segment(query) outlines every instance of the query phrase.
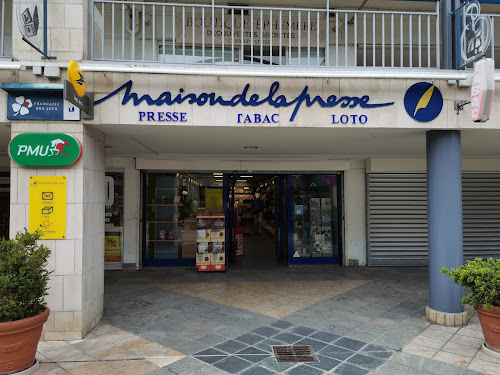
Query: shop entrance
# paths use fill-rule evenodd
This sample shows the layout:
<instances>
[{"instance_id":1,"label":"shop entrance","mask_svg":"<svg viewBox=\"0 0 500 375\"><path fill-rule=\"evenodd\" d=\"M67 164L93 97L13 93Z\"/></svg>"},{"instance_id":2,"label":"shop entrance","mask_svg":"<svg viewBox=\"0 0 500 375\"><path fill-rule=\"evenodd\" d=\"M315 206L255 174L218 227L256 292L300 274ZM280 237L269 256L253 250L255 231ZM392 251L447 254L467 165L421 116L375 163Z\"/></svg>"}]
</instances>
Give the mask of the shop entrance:
<instances>
[{"instance_id":1,"label":"shop entrance","mask_svg":"<svg viewBox=\"0 0 500 375\"><path fill-rule=\"evenodd\" d=\"M142 266L192 266L201 271L221 271L228 267L273 267L284 265L340 263L342 258L342 207L341 174L264 174L209 172L176 172L142 171L142 200Z\"/></svg>"},{"instance_id":2,"label":"shop entrance","mask_svg":"<svg viewBox=\"0 0 500 375\"><path fill-rule=\"evenodd\" d=\"M285 176L262 174L234 174L229 177L229 206L231 229L231 242L233 251L231 253L231 267L271 267L287 264L285 236L286 221Z\"/></svg>"}]
</instances>

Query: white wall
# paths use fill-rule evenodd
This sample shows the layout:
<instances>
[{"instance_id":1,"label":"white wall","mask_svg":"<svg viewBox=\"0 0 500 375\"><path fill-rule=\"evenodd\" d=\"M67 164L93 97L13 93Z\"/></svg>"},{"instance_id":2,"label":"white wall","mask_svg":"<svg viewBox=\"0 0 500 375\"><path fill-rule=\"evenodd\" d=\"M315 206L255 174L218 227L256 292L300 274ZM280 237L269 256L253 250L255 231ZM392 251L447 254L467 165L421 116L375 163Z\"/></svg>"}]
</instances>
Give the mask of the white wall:
<instances>
[{"instance_id":1,"label":"white wall","mask_svg":"<svg viewBox=\"0 0 500 375\"><path fill-rule=\"evenodd\" d=\"M364 161L351 161L351 168L344 172L344 226L345 230L344 241L344 245L345 253L344 257L346 265L348 259L358 260L360 266L366 266L366 185L365 180L366 174L364 166Z\"/></svg>"}]
</instances>

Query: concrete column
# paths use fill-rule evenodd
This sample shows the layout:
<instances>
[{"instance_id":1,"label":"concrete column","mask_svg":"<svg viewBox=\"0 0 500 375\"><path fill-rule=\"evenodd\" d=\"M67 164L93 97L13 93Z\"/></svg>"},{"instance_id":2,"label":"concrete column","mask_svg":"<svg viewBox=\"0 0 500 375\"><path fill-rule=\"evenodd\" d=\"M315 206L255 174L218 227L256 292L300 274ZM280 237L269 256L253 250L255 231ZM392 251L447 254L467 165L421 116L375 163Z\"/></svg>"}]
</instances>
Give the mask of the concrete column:
<instances>
[{"instance_id":1,"label":"concrete column","mask_svg":"<svg viewBox=\"0 0 500 375\"><path fill-rule=\"evenodd\" d=\"M456 268L463 264L462 193L461 160L461 138L460 131L433 131L427 131L427 188L428 210L428 241L430 309L446 314L460 314L464 311L461 301L463 294L463 288L452 282L449 276L441 273L441 267L451 267ZM455 323L446 325L457 325ZM442 317L446 320L446 316Z\"/></svg>"},{"instance_id":2,"label":"concrete column","mask_svg":"<svg viewBox=\"0 0 500 375\"><path fill-rule=\"evenodd\" d=\"M345 211L344 215L345 219L345 237L344 241L345 257L345 264L349 265L351 259L351 264L358 260L359 266L366 266L367 262L366 235L366 173L364 160L350 162L350 168L344 172L344 187Z\"/></svg>"},{"instance_id":3,"label":"concrete column","mask_svg":"<svg viewBox=\"0 0 500 375\"><path fill-rule=\"evenodd\" d=\"M100 131L80 123L21 122L12 122L11 133L12 137L25 132L50 132L71 134L82 143L82 155L79 161L71 167L59 168L31 168L21 167L11 162L11 200L10 235L29 227L29 176L45 175L54 176L66 176L67 190L66 240L46 240L40 241L52 250L48 268L54 270L49 283L50 289L46 301L51 310L49 321L45 324L42 339L49 340L71 340L83 338L89 330L95 326L102 316L103 308L104 277L104 135Z\"/></svg>"}]
</instances>

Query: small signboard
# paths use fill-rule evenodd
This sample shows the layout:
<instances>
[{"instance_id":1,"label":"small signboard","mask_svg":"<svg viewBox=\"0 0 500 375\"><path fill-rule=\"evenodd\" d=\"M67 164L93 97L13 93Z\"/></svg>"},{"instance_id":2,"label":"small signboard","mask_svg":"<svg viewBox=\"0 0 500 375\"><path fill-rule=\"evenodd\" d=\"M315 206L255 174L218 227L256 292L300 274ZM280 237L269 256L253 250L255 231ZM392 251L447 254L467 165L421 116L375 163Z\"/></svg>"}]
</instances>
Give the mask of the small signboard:
<instances>
[{"instance_id":1,"label":"small signboard","mask_svg":"<svg viewBox=\"0 0 500 375\"><path fill-rule=\"evenodd\" d=\"M7 102L7 119L14 120L63 120L64 116L64 110L63 99L60 92L52 91L27 91L25 92L9 92Z\"/></svg>"},{"instance_id":2,"label":"small signboard","mask_svg":"<svg viewBox=\"0 0 500 375\"><path fill-rule=\"evenodd\" d=\"M59 167L70 166L74 164L80 159L82 152L80 141L71 135L62 133L23 133L12 139L9 145L8 150L10 158L17 164L21 166L32 167Z\"/></svg>"},{"instance_id":3,"label":"small signboard","mask_svg":"<svg viewBox=\"0 0 500 375\"><path fill-rule=\"evenodd\" d=\"M64 94L63 92L64 99L73 104L84 112L83 118L93 118L93 94L86 95L86 82L83 73L78 64L74 61L70 61L68 68L68 80L64 81Z\"/></svg>"},{"instance_id":4,"label":"small signboard","mask_svg":"<svg viewBox=\"0 0 500 375\"><path fill-rule=\"evenodd\" d=\"M105 251L104 258L105 262L116 262L121 263L122 259L122 253L121 234L113 232L111 233L105 232Z\"/></svg>"},{"instance_id":5,"label":"small signboard","mask_svg":"<svg viewBox=\"0 0 500 375\"><path fill-rule=\"evenodd\" d=\"M493 25L492 20L489 16L481 14L479 1L471 1L464 4L457 10L459 17L459 21L456 25L458 34L460 38L457 49L458 55L459 68L463 68L484 56L491 42L493 33Z\"/></svg>"},{"instance_id":6,"label":"small signboard","mask_svg":"<svg viewBox=\"0 0 500 375\"><path fill-rule=\"evenodd\" d=\"M494 60L488 58L476 62L474 65L474 70L471 89L471 113L472 121L477 122L485 122L489 119L491 112L495 90L495 79L494 81L495 65Z\"/></svg>"},{"instance_id":7,"label":"small signboard","mask_svg":"<svg viewBox=\"0 0 500 375\"><path fill-rule=\"evenodd\" d=\"M29 231L33 232L39 229L42 233L41 239L65 239L66 235L66 176L30 176L29 222Z\"/></svg>"}]
</instances>

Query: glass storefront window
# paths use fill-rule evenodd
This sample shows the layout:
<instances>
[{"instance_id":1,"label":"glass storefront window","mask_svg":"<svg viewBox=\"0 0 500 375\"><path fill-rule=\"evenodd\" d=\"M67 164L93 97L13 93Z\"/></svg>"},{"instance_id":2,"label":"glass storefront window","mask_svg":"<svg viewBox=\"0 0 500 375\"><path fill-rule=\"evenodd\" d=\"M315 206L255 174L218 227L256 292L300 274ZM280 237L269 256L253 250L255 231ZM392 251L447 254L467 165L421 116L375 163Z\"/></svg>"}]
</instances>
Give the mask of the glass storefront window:
<instances>
[{"instance_id":1,"label":"glass storefront window","mask_svg":"<svg viewBox=\"0 0 500 375\"><path fill-rule=\"evenodd\" d=\"M121 172L107 172L105 178L105 238L105 263L107 269L117 268L121 267L123 251L123 223L124 201L124 174Z\"/></svg>"},{"instance_id":2,"label":"glass storefront window","mask_svg":"<svg viewBox=\"0 0 500 375\"><path fill-rule=\"evenodd\" d=\"M222 178L222 173L208 173L204 174L188 173L147 173L146 182L146 260L196 259L198 229L197 224L197 214L204 210L214 211L223 209Z\"/></svg>"},{"instance_id":3,"label":"glass storefront window","mask_svg":"<svg viewBox=\"0 0 500 375\"><path fill-rule=\"evenodd\" d=\"M294 175L292 179L293 187L293 229L294 257L297 253L300 257L339 257L339 187L338 189L339 175Z\"/></svg>"}]
</instances>

